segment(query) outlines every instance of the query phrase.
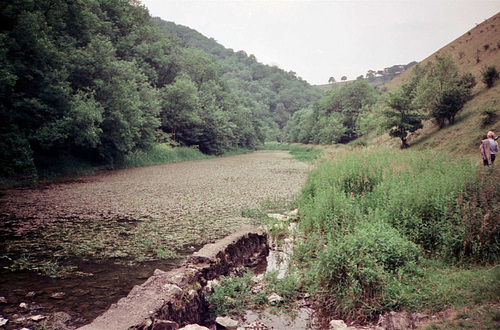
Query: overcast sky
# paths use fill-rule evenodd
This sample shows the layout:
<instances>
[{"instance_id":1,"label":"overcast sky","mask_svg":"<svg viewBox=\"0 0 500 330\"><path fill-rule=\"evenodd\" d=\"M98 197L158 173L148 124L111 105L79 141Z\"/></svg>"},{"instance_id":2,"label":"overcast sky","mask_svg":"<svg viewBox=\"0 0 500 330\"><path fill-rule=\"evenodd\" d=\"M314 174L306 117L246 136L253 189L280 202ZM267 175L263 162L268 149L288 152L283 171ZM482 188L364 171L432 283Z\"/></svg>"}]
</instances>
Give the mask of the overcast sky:
<instances>
[{"instance_id":1,"label":"overcast sky","mask_svg":"<svg viewBox=\"0 0 500 330\"><path fill-rule=\"evenodd\" d=\"M234 0L230 1L198 0L142 0L152 15L196 30L206 36L213 38L225 47L255 55L258 61L265 64L276 65L287 71L291 70L311 84L326 84L332 75L338 82L344 74L350 80L371 70L380 70L396 64L406 64L412 61L420 61L500 11L500 0L403 0L327 1L313 0L292 1Z\"/></svg>"}]
</instances>

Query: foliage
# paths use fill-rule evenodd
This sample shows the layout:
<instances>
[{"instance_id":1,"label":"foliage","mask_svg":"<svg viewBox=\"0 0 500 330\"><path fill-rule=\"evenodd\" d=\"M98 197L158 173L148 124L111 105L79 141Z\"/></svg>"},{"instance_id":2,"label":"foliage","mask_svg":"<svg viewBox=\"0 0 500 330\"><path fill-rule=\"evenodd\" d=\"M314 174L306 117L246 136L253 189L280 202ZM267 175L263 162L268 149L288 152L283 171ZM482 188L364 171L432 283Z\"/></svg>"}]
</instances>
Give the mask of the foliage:
<instances>
[{"instance_id":1,"label":"foliage","mask_svg":"<svg viewBox=\"0 0 500 330\"><path fill-rule=\"evenodd\" d=\"M419 107L429 112L440 128L444 127L446 119L453 125L457 113L461 110L466 102L470 99L472 89L476 84L474 76L469 73L461 74L454 60L449 56L436 56L435 62L430 62L423 68L418 67L415 71L422 70L418 73L421 77L418 87L416 97Z\"/></svg>"},{"instance_id":2,"label":"foliage","mask_svg":"<svg viewBox=\"0 0 500 330\"><path fill-rule=\"evenodd\" d=\"M408 148L407 138L409 133L412 133L423 127L422 121L423 117L415 109L414 101L415 97L415 91L418 78L414 78L410 83L404 84L397 90L391 93L387 102L391 109L386 111L385 114L387 120L384 124L387 129L389 129L389 135L401 139L401 148Z\"/></svg>"},{"instance_id":3,"label":"foliage","mask_svg":"<svg viewBox=\"0 0 500 330\"><path fill-rule=\"evenodd\" d=\"M492 107L487 107L481 111L481 118L482 126L485 127L493 123L496 119L498 110Z\"/></svg>"},{"instance_id":4,"label":"foliage","mask_svg":"<svg viewBox=\"0 0 500 330\"><path fill-rule=\"evenodd\" d=\"M187 27L155 18L157 24L180 38L192 47L213 55L219 59L222 67L222 76L236 96L249 110L252 115L257 121L265 126L265 141L284 140L281 131L295 112L308 107L322 96L322 91L303 80L293 72L287 72L275 66L268 66L258 62L255 56L241 51L236 52L231 49L227 49L211 38L207 38L196 31Z\"/></svg>"},{"instance_id":5,"label":"foliage","mask_svg":"<svg viewBox=\"0 0 500 330\"><path fill-rule=\"evenodd\" d=\"M301 243L296 247L294 259L305 277L326 317L341 317L347 320L369 320L385 310L393 310L409 303L400 295L401 280L418 280L422 273L420 266L423 256L448 263L463 264L490 264L498 261L500 236L498 201L493 192L500 188L495 175L489 179L469 161L463 160L450 161L449 157L427 152L391 151L384 148L373 148L337 155L332 159L324 162L312 172L299 200Z\"/></svg>"},{"instance_id":6,"label":"foliage","mask_svg":"<svg viewBox=\"0 0 500 330\"><path fill-rule=\"evenodd\" d=\"M308 162L312 162L319 158L323 154L324 148L318 146L314 146L297 144L282 143L274 142L267 142L262 146L257 147L260 150L289 150L291 155L295 158L300 161Z\"/></svg>"},{"instance_id":7,"label":"foliage","mask_svg":"<svg viewBox=\"0 0 500 330\"><path fill-rule=\"evenodd\" d=\"M488 88L490 88L494 85L495 81L499 79L500 77L500 73L497 71L496 66L492 65L491 66L485 67L481 72L482 77L482 81L486 84Z\"/></svg>"},{"instance_id":8,"label":"foliage","mask_svg":"<svg viewBox=\"0 0 500 330\"><path fill-rule=\"evenodd\" d=\"M273 305L268 301L268 297L274 293L280 296L285 300L272 307L283 308L291 308L300 293L298 280L293 274L289 275L284 278L278 278L276 273L266 273L260 281L256 281L252 271L247 270L238 276L221 276L218 284L214 286L213 291L207 298L210 313L213 318L220 315L226 316L231 315L237 316L250 309L260 309Z\"/></svg>"},{"instance_id":9,"label":"foliage","mask_svg":"<svg viewBox=\"0 0 500 330\"><path fill-rule=\"evenodd\" d=\"M333 89L313 105L312 109L302 110L296 112L288 123L285 129L286 133L286 141L293 142L321 144L346 143L355 139L359 136L360 130L358 119L359 115L363 112L367 112L375 103L377 99L377 92L365 81L357 81L339 88Z\"/></svg>"},{"instance_id":10,"label":"foliage","mask_svg":"<svg viewBox=\"0 0 500 330\"><path fill-rule=\"evenodd\" d=\"M263 141L263 123L255 113L251 102L238 100L222 78L223 66L216 57L202 51L185 46L180 40L159 27L153 21L146 8L136 1L119 0L97 1L27 1L21 0L2 5L0 35L0 64L1 80L0 97L1 177L26 174L36 177L42 168L54 167L63 158L94 164L121 166L128 154L151 149L158 141L158 129L180 146L197 146L205 154L220 154L236 148L253 148Z\"/></svg>"},{"instance_id":11,"label":"foliage","mask_svg":"<svg viewBox=\"0 0 500 330\"><path fill-rule=\"evenodd\" d=\"M207 159L209 156L202 154L196 147L172 147L166 144L157 144L152 149L145 151L136 151L127 155L124 161L124 167L134 167L155 165L168 163L179 162L188 160Z\"/></svg>"}]
</instances>

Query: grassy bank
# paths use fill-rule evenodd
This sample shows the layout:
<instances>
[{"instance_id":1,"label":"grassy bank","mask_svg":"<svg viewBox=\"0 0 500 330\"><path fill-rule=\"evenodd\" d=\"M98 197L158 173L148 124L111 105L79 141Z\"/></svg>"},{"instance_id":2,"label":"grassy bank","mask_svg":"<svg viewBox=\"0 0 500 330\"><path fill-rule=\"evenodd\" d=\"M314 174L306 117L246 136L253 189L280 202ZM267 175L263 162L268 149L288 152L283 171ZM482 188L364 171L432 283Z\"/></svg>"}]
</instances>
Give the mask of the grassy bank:
<instances>
[{"instance_id":1,"label":"grassy bank","mask_svg":"<svg viewBox=\"0 0 500 330\"><path fill-rule=\"evenodd\" d=\"M324 317L339 317L349 321L371 321L382 312L390 310L417 310L431 312L478 303L498 303L500 295L500 269L494 266L498 264L500 253L500 201L497 192L500 187L498 170L478 168L469 160L455 160L445 155L430 152L398 151L382 148L371 148L345 154L326 161L314 171L304 189L299 203L301 236L295 252L295 259L304 279L304 288L313 293ZM467 275L472 269L476 275L473 280ZM492 294L484 294L485 282Z\"/></svg>"},{"instance_id":2,"label":"grassy bank","mask_svg":"<svg viewBox=\"0 0 500 330\"><path fill-rule=\"evenodd\" d=\"M123 166L124 168L147 166L186 161L191 160L206 159L211 157L200 152L197 148L185 147L173 147L167 144L158 144L149 151L137 151L126 156Z\"/></svg>"},{"instance_id":3,"label":"grassy bank","mask_svg":"<svg viewBox=\"0 0 500 330\"><path fill-rule=\"evenodd\" d=\"M449 309L467 309L469 317L481 322L481 328L492 329L500 326L500 266L500 198L497 193L500 188L500 175L498 169L478 167L471 159L458 159L429 151L402 151L379 147L372 147L351 151L341 150L319 164L312 172L297 203L300 211L299 230L297 234L292 267L284 283L295 283L297 291L308 294L315 302L320 318L326 322L334 318L356 323L372 322L381 314L388 311L407 311L434 314ZM444 328L460 328L460 324L468 324L463 312L456 318L440 325Z\"/></svg>"},{"instance_id":4,"label":"grassy bank","mask_svg":"<svg viewBox=\"0 0 500 330\"><path fill-rule=\"evenodd\" d=\"M259 150L285 150L289 151L292 156L299 161L308 162L312 162L319 158L322 154L325 148L320 146L289 143L266 142L265 144L256 148Z\"/></svg>"}]
</instances>

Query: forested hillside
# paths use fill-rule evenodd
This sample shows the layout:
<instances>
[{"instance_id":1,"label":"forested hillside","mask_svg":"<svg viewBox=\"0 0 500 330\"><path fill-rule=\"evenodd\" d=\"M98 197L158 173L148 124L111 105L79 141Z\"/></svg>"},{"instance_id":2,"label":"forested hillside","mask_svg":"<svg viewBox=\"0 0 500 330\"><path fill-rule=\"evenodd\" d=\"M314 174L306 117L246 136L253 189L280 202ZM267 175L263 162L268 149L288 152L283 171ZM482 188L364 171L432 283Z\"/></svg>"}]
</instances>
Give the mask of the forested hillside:
<instances>
[{"instance_id":1,"label":"forested hillside","mask_svg":"<svg viewBox=\"0 0 500 330\"><path fill-rule=\"evenodd\" d=\"M284 138L282 131L288 121L295 112L308 107L324 94L321 90L311 85L291 71L287 72L275 66L270 66L259 63L255 55L249 55L243 51L236 52L221 45L212 38L208 38L191 28L154 18L156 22L169 32L179 37L188 45L216 56L221 62L223 70L223 77L240 101L252 110L258 118L266 123L267 138L280 140Z\"/></svg>"},{"instance_id":2,"label":"forested hillside","mask_svg":"<svg viewBox=\"0 0 500 330\"><path fill-rule=\"evenodd\" d=\"M32 1L21 0L0 3L0 151L0 177L24 174L37 175L39 170L67 160L98 165L119 165L127 155L135 151L148 150L158 143L167 143L173 146L195 146L207 154L218 154L237 148L253 148L264 141L270 130L277 136L291 114L319 97L320 93L303 81L279 69L258 64L255 59L241 52L225 51L230 55L225 62L202 50L193 48L154 23L147 9L137 1L120 0ZM245 75L249 75L247 80L241 79Z\"/></svg>"}]
</instances>

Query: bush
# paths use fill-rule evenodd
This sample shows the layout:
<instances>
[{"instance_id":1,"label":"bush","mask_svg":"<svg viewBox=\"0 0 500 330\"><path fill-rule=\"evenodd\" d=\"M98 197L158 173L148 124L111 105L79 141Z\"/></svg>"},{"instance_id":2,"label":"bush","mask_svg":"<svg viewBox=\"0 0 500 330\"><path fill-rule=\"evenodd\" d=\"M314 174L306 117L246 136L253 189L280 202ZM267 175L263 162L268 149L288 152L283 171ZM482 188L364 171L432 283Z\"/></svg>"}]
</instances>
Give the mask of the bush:
<instances>
[{"instance_id":1,"label":"bush","mask_svg":"<svg viewBox=\"0 0 500 330\"><path fill-rule=\"evenodd\" d=\"M499 79L500 75L500 73L499 73L494 65L486 67L481 71L482 77L482 81L486 84L488 88L490 88L494 85L495 81Z\"/></svg>"},{"instance_id":2,"label":"bush","mask_svg":"<svg viewBox=\"0 0 500 330\"><path fill-rule=\"evenodd\" d=\"M497 109L491 108L490 107L481 111L481 120L483 127L490 125L496 120L497 114Z\"/></svg>"},{"instance_id":3,"label":"bush","mask_svg":"<svg viewBox=\"0 0 500 330\"><path fill-rule=\"evenodd\" d=\"M382 297L386 295L384 287L389 278L396 275L399 269L416 260L418 256L418 246L404 238L401 234L389 225L379 220L369 220L359 224L352 232L329 242L326 248L318 254L318 263L313 276L317 283L318 301L323 303L328 311L333 311L336 316L348 321L371 320L384 310L382 303Z\"/></svg>"}]
</instances>

